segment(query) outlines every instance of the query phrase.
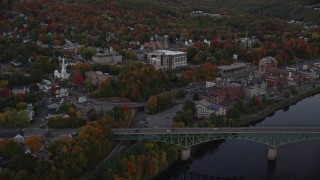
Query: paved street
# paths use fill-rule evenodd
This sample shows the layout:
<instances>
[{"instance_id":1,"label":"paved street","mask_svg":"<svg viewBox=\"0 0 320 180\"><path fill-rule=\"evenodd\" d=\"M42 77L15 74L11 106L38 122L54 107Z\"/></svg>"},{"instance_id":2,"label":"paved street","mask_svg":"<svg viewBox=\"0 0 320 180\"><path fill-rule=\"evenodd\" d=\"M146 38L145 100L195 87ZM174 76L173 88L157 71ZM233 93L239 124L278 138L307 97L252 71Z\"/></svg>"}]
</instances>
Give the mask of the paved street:
<instances>
[{"instance_id":1,"label":"paved street","mask_svg":"<svg viewBox=\"0 0 320 180\"><path fill-rule=\"evenodd\" d=\"M182 111L183 107L183 104L178 104L169 109L163 111L157 114L153 115L147 115L146 121L147 120L149 124L148 127L152 127L157 126L160 128L172 127L172 119L178 111Z\"/></svg>"}]
</instances>

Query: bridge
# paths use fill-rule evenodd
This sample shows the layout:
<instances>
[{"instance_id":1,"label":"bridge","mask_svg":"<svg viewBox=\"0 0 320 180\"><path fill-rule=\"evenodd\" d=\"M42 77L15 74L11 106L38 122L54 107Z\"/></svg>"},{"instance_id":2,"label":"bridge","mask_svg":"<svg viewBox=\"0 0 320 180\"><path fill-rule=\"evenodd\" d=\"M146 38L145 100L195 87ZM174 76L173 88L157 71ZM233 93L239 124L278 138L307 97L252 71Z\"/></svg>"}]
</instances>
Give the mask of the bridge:
<instances>
[{"instance_id":1,"label":"bridge","mask_svg":"<svg viewBox=\"0 0 320 180\"><path fill-rule=\"evenodd\" d=\"M190 158L190 147L206 142L224 139L240 139L252 141L268 145L268 160L275 160L277 153L277 147L282 145L300 141L316 139L320 139L320 127L244 127L232 128L177 128L173 129L167 128L144 128L136 129L132 128L120 129L112 129L114 140L150 140L172 144L176 145L181 147L181 159L186 160Z\"/></svg>"}]
</instances>

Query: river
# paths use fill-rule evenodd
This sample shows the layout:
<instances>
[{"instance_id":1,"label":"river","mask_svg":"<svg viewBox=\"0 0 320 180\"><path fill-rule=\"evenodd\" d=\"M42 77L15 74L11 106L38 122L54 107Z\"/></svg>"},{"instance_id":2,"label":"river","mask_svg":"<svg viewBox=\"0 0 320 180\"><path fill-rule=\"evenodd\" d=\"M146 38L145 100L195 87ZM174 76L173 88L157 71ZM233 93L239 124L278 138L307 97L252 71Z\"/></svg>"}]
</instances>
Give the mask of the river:
<instances>
[{"instance_id":1,"label":"river","mask_svg":"<svg viewBox=\"0 0 320 180\"><path fill-rule=\"evenodd\" d=\"M261 180L265 179L280 180L286 179L295 180L320 180L320 140L316 140L302 141L285 145L278 147L278 152L276 162L268 162L267 155L267 146L259 143L242 140L227 140L211 142L199 147L197 151L191 154L191 160L184 162L178 162L173 165L166 171L159 175L156 179L189 179L193 176L199 179L219 177L222 179L257 179ZM320 94L318 94L300 101L296 104L284 109L276 111L272 116L267 117L262 121L250 126L320 126Z\"/></svg>"}]
</instances>

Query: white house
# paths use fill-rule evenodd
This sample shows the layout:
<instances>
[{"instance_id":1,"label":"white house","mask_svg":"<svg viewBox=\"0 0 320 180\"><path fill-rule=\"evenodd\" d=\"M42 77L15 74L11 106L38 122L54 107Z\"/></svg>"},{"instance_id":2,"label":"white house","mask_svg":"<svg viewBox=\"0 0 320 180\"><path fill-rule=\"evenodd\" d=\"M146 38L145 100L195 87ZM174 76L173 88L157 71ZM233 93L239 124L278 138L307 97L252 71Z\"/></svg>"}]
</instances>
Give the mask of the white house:
<instances>
[{"instance_id":1,"label":"white house","mask_svg":"<svg viewBox=\"0 0 320 180\"><path fill-rule=\"evenodd\" d=\"M24 136L23 136L19 134L18 134L12 139L15 141L21 144L22 143L24 142Z\"/></svg>"},{"instance_id":2,"label":"white house","mask_svg":"<svg viewBox=\"0 0 320 180\"><path fill-rule=\"evenodd\" d=\"M13 87L11 90L12 93L15 94L25 94L30 92L29 87L23 86L19 87Z\"/></svg>"},{"instance_id":3,"label":"white house","mask_svg":"<svg viewBox=\"0 0 320 180\"><path fill-rule=\"evenodd\" d=\"M68 95L68 89L66 88L60 87L62 88L58 88L55 92L55 94L56 98L65 97L69 96Z\"/></svg>"},{"instance_id":4,"label":"white house","mask_svg":"<svg viewBox=\"0 0 320 180\"><path fill-rule=\"evenodd\" d=\"M86 102L87 101L87 97L83 96L82 96L78 98L78 103Z\"/></svg>"},{"instance_id":5,"label":"white house","mask_svg":"<svg viewBox=\"0 0 320 180\"><path fill-rule=\"evenodd\" d=\"M206 100L203 99L195 102L196 106L196 114L197 118L209 118L212 113L214 113L216 115L221 115L225 116L226 114L226 109L223 107L219 105L211 103Z\"/></svg>"}]
</instances>

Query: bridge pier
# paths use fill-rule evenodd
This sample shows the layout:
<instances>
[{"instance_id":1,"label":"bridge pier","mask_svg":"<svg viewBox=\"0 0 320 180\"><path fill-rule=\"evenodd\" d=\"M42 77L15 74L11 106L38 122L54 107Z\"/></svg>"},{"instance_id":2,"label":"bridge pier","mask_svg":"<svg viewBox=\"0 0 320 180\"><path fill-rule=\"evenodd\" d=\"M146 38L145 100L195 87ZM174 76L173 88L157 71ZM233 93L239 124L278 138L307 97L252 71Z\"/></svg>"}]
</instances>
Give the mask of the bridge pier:
<instances>
[{"instance_id":1,"label":"bridge pier","mask_svg":"<svg viewBox=\"0 0 320 180\"><path fill-rule=\"evenodd\" d=\"M191 155L190 150L190 148L181 148L181 159L182 161L186 161L191 157L190 153Z\"/></svg>"},{"instance_id":2,"label":"bridge pier","mask_svg":"<svg viewBox=\"0 0 320 180\"><path fill-rule=\"evenodd\" d=\"M273 161L276 160L277 154L277 148L276 147L268 146L268 159L269 161Z\"/></svg>"}]
</instances>

